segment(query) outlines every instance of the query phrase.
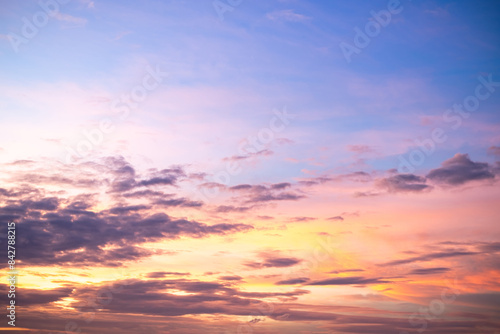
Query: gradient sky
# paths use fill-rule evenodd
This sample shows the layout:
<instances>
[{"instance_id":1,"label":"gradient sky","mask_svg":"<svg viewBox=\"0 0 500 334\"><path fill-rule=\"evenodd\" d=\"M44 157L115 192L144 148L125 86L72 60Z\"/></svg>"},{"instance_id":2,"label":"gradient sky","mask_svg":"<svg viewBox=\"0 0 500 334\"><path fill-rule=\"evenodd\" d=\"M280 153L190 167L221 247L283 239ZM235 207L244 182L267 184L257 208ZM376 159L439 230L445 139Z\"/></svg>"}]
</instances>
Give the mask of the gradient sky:
<instances>
[{"instance_id":1,"label":"gradient sky","mask_svg":"<svg viewBox=\"0 0 500 334\"><path fill-rule=\"evenodd\" d=\"M7 222L17 222L16 258L18 270L16 333L199 333L240 334L245 333L500 334L500 216L500 5L498 1L392 0L376 1L230 0L202 1L60 0L22 1L4 0L0 4L0 215L4 260ZM7 268L2 266L2 300L7 303ZM3 316L0 331L14 332Z\"/></svg>"}]
</instances>

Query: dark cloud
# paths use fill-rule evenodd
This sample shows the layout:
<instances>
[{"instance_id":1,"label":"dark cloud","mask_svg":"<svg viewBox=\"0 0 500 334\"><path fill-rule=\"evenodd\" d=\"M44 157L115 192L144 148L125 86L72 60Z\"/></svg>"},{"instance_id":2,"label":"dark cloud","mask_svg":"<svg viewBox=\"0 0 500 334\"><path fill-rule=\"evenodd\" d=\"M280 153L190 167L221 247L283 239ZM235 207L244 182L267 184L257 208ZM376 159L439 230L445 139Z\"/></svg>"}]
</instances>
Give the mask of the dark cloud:
<instances>
[{"instance_id":1,"label":"dark cloud","mask_svg":"<svg viewBox=\"0 0 500 334\"><path fill-rule=\"evenodd\" d=\"M164 213L150 213L147 206L142 205L130 206L117 206L109 210L98 212L88 211L89 205L83 201L72 202L68 207L50 211L43 209L52 209L58 201L51 198L35 201L22 200L0 208L0 216L8 217L16 222L18 232L17 245L19 245L18 257L23 263L40 265L63 264L67 263L78 264L87 264L118 265L123 261L134 260L154 254L155 252L138 247L140 243L165 239L173 239L181 237L203 238L212 235L222 235L247 231L253 227L249 225L225 223L210 225L194 221L172 218Z\"/></svg>"},{"instance_id":2,"label":"dark cloud","mask_svg":"<svg viewBox=\"0 0 500 334\"><path fill-rule=\"evenodd\" d=\"M282 182L284 183L279 183L273 184L271 185L271 189L275 189L280 190L285 189L291 187L291 184L286 182Z\"/></svg>"},{"instance_id":3,"label":"dark cloud","mask_svg":"<svg viewBox=\"0 0 500 334\"><path fill-rule=\"evenodd\" d=\"M228 281L239 281L243 279L241 276L234 275L232 276L222 276L218 278L219 280Z\"/></svg>"},{"instance_id":4,"label":"dark cloud","mask_svg":"<svg viewBox=\"0 0 500 334\"><path fill-rule=\"evenodd\" d=\"M306 285L358 285L375 284L392 283L382 278L375 278L355 277L339 277L335 278L332 278L311 282Z\"/></svg>"},{"instance_id":5,"label":"dark cloud","mask_svg":"<svg viewBox=\"0 0 500 334\"><path fill-rule=\"evenodd\" d=\"M163 197L174 196L172 195L168 195L160 191L155 191L147 189L146 190L142 190L136 191L129 193L122 194L123 197L130 198L142 198L147 197L145 198Z\"/></svg>"},{"instance_id":6,"label":"dark cloud","mask_svg":"<svg viewBox=\"0 0 500 334\"><path fill-rule=\"evenodd\" d=\"M264 149L254 153L250 153L246 155L237 155L229 157L223 158L223 161L239 161L248 159L260 156L270 156L274 154L274 152L268 149Z\"/></svg>"},{"instance_id":7,"label":"dark cloud","mask_svg":"<svg viewBox=\"0 0 500 334\"><path fill-rule=\"evenodd\" d=\"M56 163L30 163L21 165L30 172L16 172L10 183L15 185L10 188L0 188L0 220L16 221L18 234L16 245L19 245L18 260L27 265L34 264L42 266L59 265L92 265L117 266L126 261L135 261L158 253L156 251L140 247L142 243L181 238L202 238L214 235L226 235L251 230L253 226L233 222L217 223L209 225L194 220L173 218L164 212L168 207L199 208L204 204L199 201L164 193L156 189L143 189L149 187L173 186L186 175L182 167L176 166L165 169L148 169L143 177L122 157L108 157L95 162L88 162L71 165L63 165ZM101 195L105 193L110 195L109 209L99 211ZM92 193L80 188L80 184L93 185ZM39 181L43 184L26 185L26 174L30 181ZM69 190L78 193L68 197ZM60 191L54 190L57 185ZM135 202L126 203L129 199ZM94 180L89 183L84 180ZM50 192L50 196L44 195Z\"/></svg>"},{"instance_id":8,"label":"dark cloud","mask_svg":"<svg viewBox=\"0 0 500 334\"><path fill-rule=\"evenodd\" d=\"M190 207L197 208L203 206L203 202L199 201L193 201L186 198L177 198L173 199L162 199L154 201L154 204L164 207Z\"/></svg>"},{"instance_id":9,"label":"dark cloud","mask_svg":"<svg viewBox=\"0 0 500 334\"><path fill-rule=\"evenodd\" d=\"M147 274L146 277L149 278L163 278L166 276L186 276L190 275L190 273L184 272L165 272L161 271L163 272L152 272Z\"/></svg>"},{"instance_id":10,"label":"dark cloud","mask_svg":"<svg viewBox=\"0 0 500 334\"><path fill-rule=\"evenodd\" d=\"M246 212L251 209L251 207L241 206L238 207L230 205L221 205L217 207L215 211L219 213L236 212L240 212L238 213L245 212Z\"/></svg>"},{"instance_id":11,"label":"dark cloud","mask_svg":"<svg viewBox=\"0 0 500 334\"><path fill-rule=\"evenodd\" d=\"M276 282L275 285L292 285L301 284L305 283L309 281L309 278L303 277L299 277L301 278L296 278L292 279L284 280Z\"/></svg>"},{"instance_id":12,"label":"dark cloud","mask_svg":"<svg viewBox=\"0 0 500 334\"><path fill-rule=\"evenodd\" d=\"M389 192L419 192L430 189L432 188L424 183L426 182L425 178L412 174L400 174L392 176L377 181L376 185L380 188L387 190Z\"/></svg>"},{"instance_id":13,"label":"dark cloud","mask_svg":"<svg viewBox=\"0 0 500 334\"><path fill-rule=\"evenodd\" d=\"M298 181L299 185L307 186L311 186L320 184L324 184L328 182L341 182L345 181L366 183L372 180L372 176L368 173L363 171L356 171L351 173L341 174L326 176L320 176Z\"/></svg>"},{"instance_id":14,"label":"dark cloud","mask_svg":"<svg viewBox=\"0 0 500 334\"><path fill-rule=\"evenodd\" d=\"M297 200L301 199L305 197L304 195L290 192L282 191L293 186L289 183L284 182L280 183L272 184L271 186L259 185L242 184L230 187L229 190L238 193L243 199L245 203L256 203L276 201L293 200Z\"/></svg>"},{"instance_id":15,"label":"dark cloud","mask_svg":"<svg viewBox=\"0 0 500 334\"><path fill-rule=\"evenodd\" d=\"M319 184L323 184L333 180L331 177L323 176L319 176L321 177L316 177L304 180L299 181L298 184L300 185L307 186L311 186Z\"/></svg>"},{"instance_id":16,"label":"dark cloud","mask_svg":"<svg viewBox=\"0 0 500 334\"><path fill-rule=\"evenodd\" d=\"M65 287L53 289L41 290L31 289L22 287L22 289L18 289L16 295L16 306L21 304L24 308L32 305L36 305L47 304L60 300L64 298L69 297L73 289ZM1 291L9 291L8 285L0 284Z\"/></svg>"},{"instance_id":17,"label":"dark cloud","mask_svg":"<svg viewBox=\"0 0 500 334\"><path fill-rule=\"evenodd\" d=\"M343 270L334 270L327 273L339 274L341 273L356 272L362 272L366 270L360 269L345 269Z\"/></svg>"},{"instance_id":18,"label":"dark cloud","mask_svg":"<svg viewBox=\"0 0 500 334\"><path fill-rule=\"evenodd\" d=\"M234 186L233 186L228 189L235 191L244 190L250 190L255 191L266 190L266 187L262 186L253 186L249 184L242 184Z\"/></svg>"},{"instance_id":19,"label":"dark cloud","mask_svg":"<svg viewBox=\"0 0 500 334\"><path fill-rule=\"evenodd\" d=\"M317 219L313 217L298 216L300 217L296 217L290 218L291 223L292 222L307 222L312 221Z\"/></svg>"},{"instance_id":20,"label":"dark cloud","mask_svg":"<svg viewBox=\"0 0 500 334\"><path fill-rule=\"evenodd\" d=\"M494 242L490 243L481 243L477 245L480 251L487 253L493 253L500 252L500 242Z\"/></svg>"},{"instance_id":21,"label":"dark cloud","mask_svg":"<svg viewBox=\"0 0 500 334\"><path fill-rule=\"evenodd\" d=\"M500 292L489 292L487 293L468 293L460 295L460 301L469 304L471 304L477 307L484 308L486 307L490 309L495 310L497 314L500 314Z\"/></svg>"},{"instance_id":22,"label":"dark cloud","mask_svg":"<svg viewBox=\"0 0 500 334\"><path fill-rule=\"evenodd\" d=\"M327 218L327 220L336 221L344 221L344 218L341 216L333 216L335 217L331 217Z\"/></svg>"},{"instance_id":23,"label":"dark cloud","mask_svg":"<svg viewBox=\"0 0 500 334\"><path fill-rule=\"evenodd\" d=\"M455 156L445 161L441 165L442 167L432 170L427 174L427 178L437 183L454 186L461 185L473 180L486 180L495 178L491 167L488 163L472 162L467 154L456 154Z\"/></svg>"},{"instance_id":24,"label":"dark cloud","mask_svg":"<svg viewBox=\"0 0 500 334\"><path fill-rule=\"evenodd\" d=\"M160 177L155 177L138 182L136 186L142 186L161 185L174 185L177 179L177 176L173 175L172 176Z\"/></svg>"},{"instance_id":25,"label":"dark cloud","mask_svg":"<svg viewBox=\"0 0 500 334\"><path fill-rule=\"evenodd\" d=\"M249 262L244 263L245 266L255 269L264 268L276 267L280 268L285 267L291 267L303 261L297 258L287 257L279 257L271 255L266 255L265 253L263 261L259 261Z\"/></svg>"},{"instance_id":26,"label":"dark cloud","mask_svg":"<svg viewBox=\"0 0 500 334\"><path fill-rule=\"evenodd\" d=\"M174 194L167 194L160 191L155 191L147 189L123 194L122 196L126 198L130 198L145 199L150 201L151 203L161 207L185 207L198 208L203 206L203 202L199 201L194 201L184 197L176 198L175 199Z\"/></svg>"},{"instance_id":27,"label":"dark cloud","mask_svg":"<svg viewBox=\"0 0 500 334\"><path fill-rule=\"evenodd\" d=\"M282 257L280 258L269 258L264 261L263 266L266 267L287 267L292 266L301 262L301 260L294 258L290 258Z\"/></svg>"},{"instance_id":28,"label":"dark cloud","mask_svg":"<svg viewBox=\"0 0 500 334\"><path fill-rule=\"evenodd\" d=\"M79 195L72 199L72 202L67 206L59 211L61 213L64 215L81 215L94 216L97 214L94 212L89 210L94 206L95 202L92 195Z\"/></svg>"},{"instance_id":29,"label":"dark cloud","mask_svg":"<svg viewBox=\"0 0 500 334\"><path fill-rule=\"evenodd\" d=\"M18 187L15 187L11 189L0 188L0 198L7 197L21 197L38 195L40 194L40 190L31 186L25 184Z\"/></svg>"},{"instance_id":30,"label":"dark cloud","mask_svg":"<svg viewBox=\"0 0 500 334\"><path fill-rule=\"evenodd\" d=\"M436 259L455 257L467 256L479 254L480 253L468 251L442 251L444 252L439 252L411 257L406 259L390 261L382 265L385 266L392 266L406 264L416 262L423 262L430 261Z\"/></svg>"},{"instance_id":31,"label":"dark cloud","mask_svg":"<svg viewBox=\"0 0 500 334\"><path fill-rule=\"evenodd\" d=\"M126 289L117 290L105 285L96 287L88 286L76 289L71 296L75 301L72 306L79 309L85 309L88 305L87 301L95 297L98 291L112 291L112 302L98 304L98 309L118 314L141 314L158 315L170 317L183 315L208 314L247 315L264 303L258 299L279 297L285 300L295 301L298 296L306 294L308 290L297 290L286 292L245 292L232 287L233 282L209 282L181 279L172 279L168 280L154 280L144 281L136 280L116 281L113 285L126 286ZM181 291L188 294L178 295L175 291Z\"/></svg>"},{"instance_id":32,"label":"dark cloud","mask_svg":"<svg viewBox=\"0 0 500 334\"><path fill-rule=\"evenodd\" d=\"M320 325L321 331L340 333L371 334L399 334L403 331L414 332L417 328L408 319L415 314L414 310L405 311L404 303L397 311L385 310L377 310L365 307L330 305L317 306L298 303L297 299L310 291L302 289L276 292L243 291L234 286L234 282L219 282L182 279L159 279L144 281L130 279L94 285L84 285L73 288L69 296L73 302L69 305L78 313L77 323L81 324L84 332L108 334L119 332L129 334L144 331L148 333L157 334L167 331L182 334L198 332L223 331L229 328L239 329L240 322L226 323L217 328L221 315L247 317L254 314L259 316L249 318L248 323L255 324L254 318L264 322L266 317L273 319L277 330L284 328L280 332L290 332L290 324L280 328L280 324L307 322L313 329ZM485 309L493 316L498 312L500 300L497 293L484 293L482 294L460 294L460 303L482 308L483 314L468 312L454 312L448 316L442 316L427 321L426 334L491 334L498 326L498 320L491 316L484 316ZM30 328L59 328L71 318L54 318L56 314L45 312L41 309L34 312L23 310L23 326ZM218 316L217 323L190 323L190 317L185 316L202 314ZM104 322L103 317L97 317L87 324L85 315L95 316L92 312L105 314L109 322ZM135 315L142 317L146 324L153 323L152 327L138 327ZM50 327L47 318L59 326ZM413 320L424 319L425 313ZM65 296L69 289L60 295ZM451 310L447 304L447 313Z\"/></svg>"},{"instance_id":33,"label":"dark cloud","mask_svg":"<svg viewBox=\"0 0 500 334\"><path fill-rule=\"evenodd\" d=\"M414 275L428 275L441 274L450 271L450 268L438 267L434 268L424 268L416 269L412 270L409 274Z\"/></svg>"},{"instance_id":34,"label":"dark cloud","mask_svg":"<svg viewBox=\"0 0 500 334\"><path fill-rule=\"evenodd\" d=\"M138 177L134 168L127 163L123 158L108 158L106 161L108 167L112 167L111 173L114 177L111 186L111 191L119 193L129 191L135 188L141 187L160 186L176 186L177 182L181 177L185 177L186 174L182 168L177 166L159 171L155 169L149 170L149 177L144 178L141 180L137 180Z\"/></svg>"},{"instance_id":35,"label":"dark cloud","mask_svg":"<svg viewBox=\"0 0 500 334\"><path fill-rule=\"evenodd\" d=\"M257 195L247 200L247 203L265 202L276 201L281 201L288 200L295 201L306 197L305 196L293 193L287 193L273 194L267 193L265 194Z\"/></svg>"},{"instance_id":36,"label":"dark cloud","mask_svg":"<svg viewBox=\"0 0 500 334\"><path fill-rule=\"evenodd\" d=\"M136 182L134 178L117 178L112 182L111 189L112 192L117 192L119 193L131 190L132 189L136 186Z\"/></svg>"},{"instance_id":37,"label":"dark cloud","mask_svg":"<svg viewBox=\"0 0 500 334\"><path fill-rule=\"evenodd\" d=\"M54 185L58 186L65 185L77 187L87 188L92 187L97 187L101 185L101 181L96 179L83 177L74 178L62 176L58 174L51 175L49 174L53 174L49 171L44 171L48 174L44 175L40 174L26 173L22 175L17 177L17 181L40 185Z\"/></svg>"},{"instance_id":38,"label":"dark cloud","mask_svg":"<svg viewBox=\"0 0 500 334\"><path fill-rule=\"evenodd\" d=\"M48 198L43 198L39 200L33 201L30 200L26 201L22 201L21 203L26 205L27 209L39 210L46 211L52 211L56 210L59 206L59 199L55 197L50 197Z\"/></svg>"},{"instance_id":39,"label":"dark cloud","mask_svg":"<svg viewBox=\"0 0 500 334\"><path fill-rule=\"evenodd\" d=\"M360 198L365 197L372 197L381 195L381 193L374 192L370 191L365 191L367 192L356 192L354 193L354 197Z\"/></svg>"},{"instance_id":40,"label":"dark cloud","mask_svg":"<svg viewBox=\"0 0 500 334\"><path fill-rule=\"evenodd\" d=\"M215 182L206 182L199 185L197 186L200 188L215 189L222 190L226 189L226 186L223 184Z\"/></svg>"},{"instance_id":41,"label":"dark cloud","mask_svg":"<svg viewBox=\"0 0 500 334\"><path fill-rule=\"evenodd\" d=\"M123 214L127 214L131 212L141 211L142 210L146 210L150 208L149 206L143 205L131 205L133 206L128 206L116 207L109 210L109 213L119 215Z\"/></svg>"},{"instance_id":42,"label":"dark cloud","mask_svg":"<svg viewBox=\"0 0 500 334\"><path fill-rule=\"evenodd\" d=\"M334 180L339 181L347 180L357 182L368 182L373 178L370 174L363 171L356 171L358 172L354 172L346 174L339 175L334 178Z\"/></svg>"}]
</instances>

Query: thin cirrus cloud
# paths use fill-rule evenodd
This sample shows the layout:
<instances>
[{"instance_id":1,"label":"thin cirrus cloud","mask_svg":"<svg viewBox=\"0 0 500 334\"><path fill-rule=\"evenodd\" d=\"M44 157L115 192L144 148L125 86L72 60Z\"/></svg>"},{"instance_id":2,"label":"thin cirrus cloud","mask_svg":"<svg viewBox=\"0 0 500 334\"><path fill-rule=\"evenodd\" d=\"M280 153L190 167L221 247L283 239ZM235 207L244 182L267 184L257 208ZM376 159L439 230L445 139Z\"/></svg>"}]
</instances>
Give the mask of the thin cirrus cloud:
<instances>
[{"instance_id":1,"label":"thin cirrus cloud","mask_svg":"<svg viewBox=\"0 0 500 334\"><path fill-rule=\"evenodd\" d=\"M311 18L307 16L299 13L294 12L294 10L290 9L284 9L286 10L282 10L268 13L266 16L269 20L279 21L300 22L310 19Z\"/></svg>"}]
</instances>

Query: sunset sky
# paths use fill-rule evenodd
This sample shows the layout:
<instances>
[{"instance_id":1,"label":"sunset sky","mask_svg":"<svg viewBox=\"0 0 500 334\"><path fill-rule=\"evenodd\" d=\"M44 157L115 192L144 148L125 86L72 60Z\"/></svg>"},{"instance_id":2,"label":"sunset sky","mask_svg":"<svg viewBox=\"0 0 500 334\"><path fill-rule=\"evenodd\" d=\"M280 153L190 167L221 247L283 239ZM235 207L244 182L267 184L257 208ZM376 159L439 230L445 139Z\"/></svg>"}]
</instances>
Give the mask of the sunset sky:
<instances>
[{"instance_id":1,"label":"sunset sky","mask_svg":"<svg viewBox=\"0 0 500 334\"><path fill-rule=\"evenodd\" d=\"M65 333L238 334L261 333L336 334L500 334L500 3L496 1L425 0L321 1L289 0L146 0L1 0L0 5L0 209L2 260L2 305L8 305L7 222L16 222L16 326L12 328L3 312L0 333L61 334Z\"/></svg>"}]
</instances>

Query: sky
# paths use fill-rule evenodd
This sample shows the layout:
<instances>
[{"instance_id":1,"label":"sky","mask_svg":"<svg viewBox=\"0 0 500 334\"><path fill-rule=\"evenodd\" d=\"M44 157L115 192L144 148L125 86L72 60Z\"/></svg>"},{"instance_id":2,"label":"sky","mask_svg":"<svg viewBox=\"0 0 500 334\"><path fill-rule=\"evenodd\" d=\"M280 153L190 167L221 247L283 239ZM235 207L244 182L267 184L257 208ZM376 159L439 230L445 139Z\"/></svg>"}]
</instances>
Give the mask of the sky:
<instances>
[{"instance_id":1,"label":"sky","mask_svg":"<svg viewBox=\"0 0 500 334\"><path fill-rule=\"evenodd\" d=\"M0 193L2 304L15 303L15 322L5 310L0 332L48 334L77 333L156 333L273 334L277 333L500 334L500 216L500 5L497 1L429 0L318 1L172 0L121 1L113 0L0 0ZM8 295L12 273L8 266L8 224L15 222L15 298Z\"/></svg>"}]
</instances>

